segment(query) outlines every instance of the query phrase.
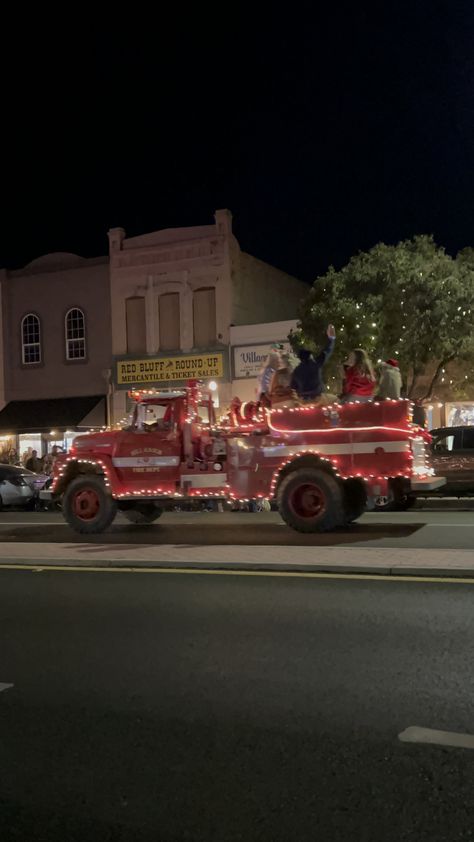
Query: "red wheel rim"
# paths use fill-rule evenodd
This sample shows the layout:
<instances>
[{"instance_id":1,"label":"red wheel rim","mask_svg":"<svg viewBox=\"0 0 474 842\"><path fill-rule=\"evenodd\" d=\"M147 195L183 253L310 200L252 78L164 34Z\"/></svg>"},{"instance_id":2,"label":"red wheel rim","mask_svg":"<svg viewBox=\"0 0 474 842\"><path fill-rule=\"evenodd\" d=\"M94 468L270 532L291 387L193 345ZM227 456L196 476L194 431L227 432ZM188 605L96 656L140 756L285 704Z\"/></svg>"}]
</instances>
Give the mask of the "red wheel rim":
<instances>
[{"instance_id":1,"label":"red wheel rim","mask_svg":"<svg viewBox=\"0 0 474 842\"><path fill-rule=\"evenodd\" d=\"M323 513L326 507L326 502L324 494L320 487L312 483L304 483L295 487L289 495L289 505L293 513L298 517L311 519L317 517Z\"/></svg>"},{"instance_id":2,"label":"red wheel rim","mask_svg":"<svg viewBox=\"0 0 474 842\"><path fill-rule=\"evenodd\" d=\"M96 517L100 508L100 501L98 493L93 488L85 488L75 494L73 501L73 511L75 516L82 520L87 521Z\"/></svg>"}]
</instances>

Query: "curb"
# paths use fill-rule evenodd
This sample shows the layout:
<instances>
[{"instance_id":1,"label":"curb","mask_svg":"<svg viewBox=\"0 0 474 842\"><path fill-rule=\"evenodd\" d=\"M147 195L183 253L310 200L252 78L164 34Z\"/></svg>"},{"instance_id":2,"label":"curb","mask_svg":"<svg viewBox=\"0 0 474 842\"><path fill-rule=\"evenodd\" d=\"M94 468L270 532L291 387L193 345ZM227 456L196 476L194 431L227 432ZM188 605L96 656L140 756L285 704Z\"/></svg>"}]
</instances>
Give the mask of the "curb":
<instances>
[{"instance_id":1,"label":"curb","mask_svg":"<svg viewBox=\"0 0 474 842\"><path fill-rule=\"evenodd\" d=\"M361 577L398 577L409 578L418 577L442 580L447 579L462 579L474 582L474 568L449 568L413 566L372 566L339 564L331 565L292 565L275 563L261 564L253 562L225 563L211 565L204 562L139 562L125 559L97 562L62 559L35 561L31 559L11 558L1 558L0 569L22 569L38 571L69 568L78 571L82 570L147 571L152 572L203 571L219 573L231 572L278 573L290 575L321 574Z\"/></svg>"}]
</instances>

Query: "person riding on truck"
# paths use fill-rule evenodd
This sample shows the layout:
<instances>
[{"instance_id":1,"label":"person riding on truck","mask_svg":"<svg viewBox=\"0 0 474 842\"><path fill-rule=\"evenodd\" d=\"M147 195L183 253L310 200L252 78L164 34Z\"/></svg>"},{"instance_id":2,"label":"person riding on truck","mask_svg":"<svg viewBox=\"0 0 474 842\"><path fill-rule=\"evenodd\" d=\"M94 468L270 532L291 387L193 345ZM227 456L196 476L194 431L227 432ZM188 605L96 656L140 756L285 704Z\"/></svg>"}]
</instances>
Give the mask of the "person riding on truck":
<instances>
[{"instance_id":1,"label":"person riding on truck","mask_svg":"<svg viewBox=\"0 0 474 842\"><path fill-rule=\"evenodd\" d=\"M312 401L320 397L324 390L324 384L322 374L323 368L326 362L333 352L336 338L336 332L334 327L331 323L327 329L327 342L325 346L316 357L312 358L312 354L309 350L302 348L299 352L300 363L295 369L292 376L291 387L303 401Z\"/></svg>"}]
</instances>

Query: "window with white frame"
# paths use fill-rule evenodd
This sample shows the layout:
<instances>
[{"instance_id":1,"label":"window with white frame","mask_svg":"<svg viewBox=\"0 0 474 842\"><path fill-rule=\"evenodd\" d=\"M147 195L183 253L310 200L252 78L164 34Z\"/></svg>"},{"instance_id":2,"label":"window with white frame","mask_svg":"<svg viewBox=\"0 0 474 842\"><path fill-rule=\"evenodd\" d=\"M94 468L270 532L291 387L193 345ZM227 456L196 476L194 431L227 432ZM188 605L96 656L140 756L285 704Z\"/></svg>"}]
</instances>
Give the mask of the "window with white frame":
<instances>
[{"instance_id":1,"label":"window with white frame","mask_svg":"<svg viewBox=\"0 0 474 842\"><path fill-rule=\"evenodd\" d=\"M22 343L22 361L24 365L37 364L41 362L41 339L40 322L39 317L31 313L24 316L21 323Z\"/></svg>"},{"instance_id":2,"label":"window with white frame","mask_svg":"<svg viewBox=\"0 0 474 842\"><path fill-rule=\"evenodd\" d=\"M72 308L67 312L65 322L66 344L66 356L67 360L74 360L85 359L86 353L85 318L83 311L78 308Z\"/></svg>"}]
</instances>

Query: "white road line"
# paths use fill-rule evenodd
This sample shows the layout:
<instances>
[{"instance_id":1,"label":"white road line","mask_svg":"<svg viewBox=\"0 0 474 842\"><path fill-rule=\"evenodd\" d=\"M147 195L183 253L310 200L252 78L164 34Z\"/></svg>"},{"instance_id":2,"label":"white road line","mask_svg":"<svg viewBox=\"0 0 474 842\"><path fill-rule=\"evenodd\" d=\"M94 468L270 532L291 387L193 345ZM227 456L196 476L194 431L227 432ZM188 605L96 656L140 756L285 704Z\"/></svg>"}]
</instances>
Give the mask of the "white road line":
<instances>
[{"instance_id":1,"label":"white road line","mask_svg":"<svg viewBox=\"0 0 474 842\"><path fill-rule=\"evenodd\" d=\"M418 726L410 726L398 735L399 740L403 742L421 743L439 745L460 748L474 749L474 735L431 729Z\"/></svg>"},{"instance_id":2,"label":"white road line","mask_svg":"<svg viewBox=\"0 0 474 842\"><path fill-rule=\"evenodd\" d=\"M11 683L4 683L0 682L0 692L7 690L13 687L14 685Z\"/></svg>"}]
</instances>

